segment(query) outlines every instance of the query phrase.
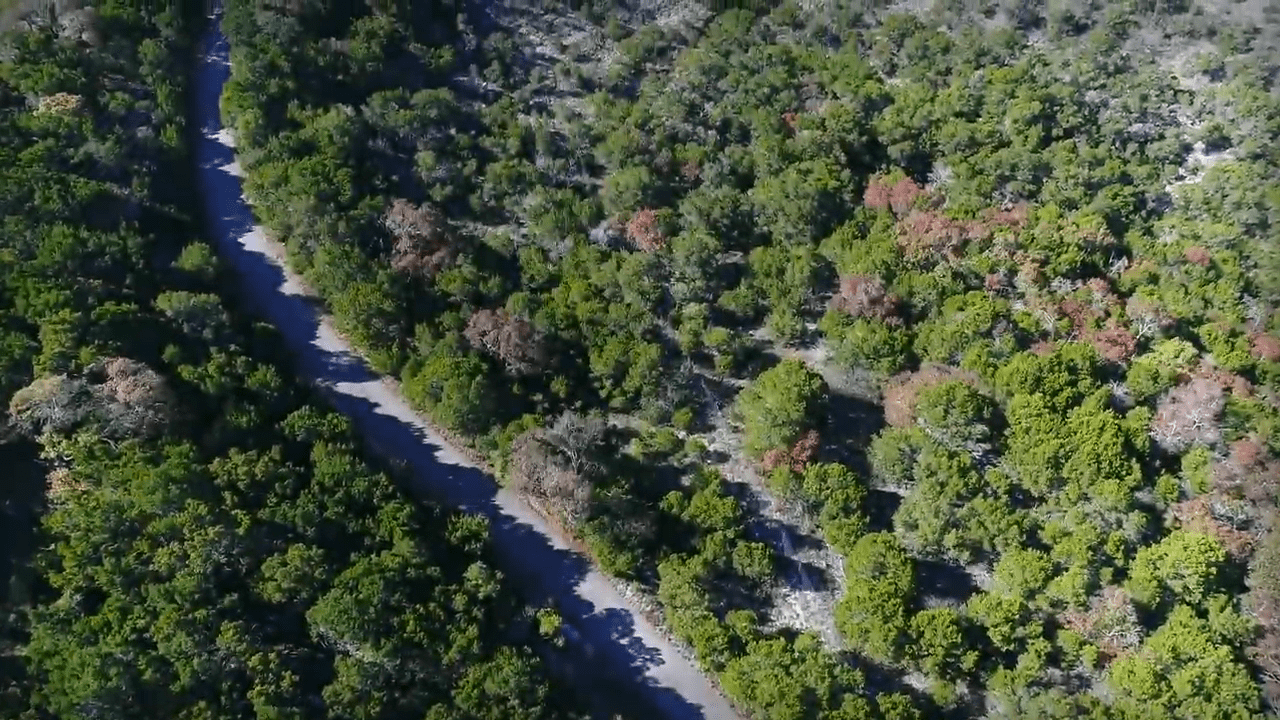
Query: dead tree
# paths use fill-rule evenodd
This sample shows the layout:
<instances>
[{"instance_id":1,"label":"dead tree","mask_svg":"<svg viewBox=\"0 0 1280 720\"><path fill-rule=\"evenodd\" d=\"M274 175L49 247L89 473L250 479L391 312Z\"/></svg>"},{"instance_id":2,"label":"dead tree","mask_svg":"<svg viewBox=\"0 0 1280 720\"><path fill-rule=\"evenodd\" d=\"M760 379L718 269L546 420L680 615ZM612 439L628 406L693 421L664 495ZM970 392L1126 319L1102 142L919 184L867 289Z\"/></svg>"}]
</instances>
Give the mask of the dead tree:
<instances>
[{"instance_id":1,"label":"dead tree","mask_svg":"<svg viewBox=\"0 0 1280 720\"><path fill-rule=\"evenodd\" d=\"M396 271L418 278L431 278L454 261L458 255L453 231L445 217L433 207L427 204L416 205L399 197L391 205L382 218L383 226L391 233L395 241L392 249L391 264Z\"/></svg>"},{"instance_id":2,"label":"dead tree","mask_svg":"<svg viewBox=\"0 0 1280 720\"><path fill-rule=\"evenodd\" d=\"M1184 384L1168 390L1161 398L1151 423L1150 435L1157 445L1170 452L1180 454L1195 445L1213 446L1221 440L1220 418L1225 406L1225 393L1221 385L1208 378L1197 377Z\"/></svg>"},{"instance_id":3,"label":"dead tree","mask_svg":"<svg viewBox=\"0 0 1280 720\"><path fill-rule=\"evenodd\" d=\"M494 310L482 309L470 315L464 335L472 346L501 361L512 376L525 376L538 373L547 363L547 345L545 337L528 320L501 309Z\"/></svg>"}]
</instances>

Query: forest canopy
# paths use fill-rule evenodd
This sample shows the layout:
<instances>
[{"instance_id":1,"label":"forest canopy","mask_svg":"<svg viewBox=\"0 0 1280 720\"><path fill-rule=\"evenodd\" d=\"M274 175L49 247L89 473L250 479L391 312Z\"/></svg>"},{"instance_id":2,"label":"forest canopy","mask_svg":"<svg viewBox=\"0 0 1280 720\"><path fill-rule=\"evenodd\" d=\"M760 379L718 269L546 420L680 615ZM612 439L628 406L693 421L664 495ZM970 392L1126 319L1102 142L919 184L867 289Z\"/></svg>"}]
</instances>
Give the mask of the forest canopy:
<instances>
[{"instance_id":1,"label":"forest canopy","mask_svg":"<svg viewBox=\"0 0 1280 720\"><path fill-rule=\"evenodd\" d=\"M903 6L848 0L727 5L604 2L562 6L495 3L489 12L406 13L379 5L342 16L323 9L265 10L234 2L225 18L234 60L224 108L243 145L249 197L350 334L426 413L491 458L512 485L581 540L604 569L659 601L667 624L750 717L1253 718L1279 706L1275 486L1280 454L1279 106L1275 3L936 2Z\"/></svg>"},{"instance_id":2,"label":"forest canopy","mask_svg":"<svg viewBox=\"0 0 1280 720\"><path fill-rule=\"evenodd\" d=\"M978 718L1252 720L1280 710L1280 542L1275 501L1280 461L1280 12L1274 0L826 2L329 3L228 1L223 21L233 60L222 103L256 211L354 343L422 411L579 542L601 569L659 610L664 624L747 717L763 720ZM219 298L215 260L175 215L183 188L153 179L181 155L180 23L100 7L100 15L137 31L134 51L26 32L2 73L7 185L0 375L12 437L43 448L54 498L40 525L54 549L33 563L47 586L6 636L23 654L35 712L72 715L91 702L125 702L107 689L152 690L149 715L213 712L201 704L231 686L243 716L302 716L317 696L340 717L553 717L561 696L524 639L500 631L522 605L487 562L476 521L408 503L364 456L343 421L303 397L270 339ZM212 572L234 592L213 597L190 569ZM155 646L135 644L127 629L156 627ZM124 542L145 565L99 552ZM116 631L99 643L90 615Z\"/></svg>"},{"instance_id":3,"label":"forest canopy","mask_svg":"<svg viewBox=\"0 0 1280 720\"><path fill-rule=\"evenodd\" d=\"M5 38L10 51L0 66L0 172L6 189L0 245L0 510L0 717L28 720L87 718L430 718L437 720L586 718L577 695L549 672L545 658L561 628L553 610L532 606L495 567L485 520L410 499L385 465L367 453L351 425L296 380L274 329L251 322L231 298L227 272L200 233L186 130L186 79L204 16L155 11L152 3L109 2L69 14L53 26L35 21Z\"/></svg>"}]
</instances>

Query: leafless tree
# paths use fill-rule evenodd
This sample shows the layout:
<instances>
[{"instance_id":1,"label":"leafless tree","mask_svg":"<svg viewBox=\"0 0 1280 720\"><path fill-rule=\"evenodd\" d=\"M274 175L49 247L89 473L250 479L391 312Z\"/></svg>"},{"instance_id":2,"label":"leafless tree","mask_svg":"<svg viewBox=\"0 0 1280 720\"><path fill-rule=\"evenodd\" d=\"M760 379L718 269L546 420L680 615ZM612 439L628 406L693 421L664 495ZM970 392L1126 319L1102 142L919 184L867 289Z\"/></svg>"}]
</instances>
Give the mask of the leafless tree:
<instances>
[{"instance_id":1,"label":"leafless tree","mask_svg":"<svg viewBox=\"0 0 1280 720\"><path fill-rule=\"evenodd\" d=\"M93 398L87 382L82 379L71 379L61 375L39 378L12 396L9 406L10 427L26 437L35 437L45 432L65 432L73 428L87 417L92 406Z\"/></svg>"},{"instance_id":2,"label":"leafless tree","mask_svg":"<svg viewBox=\"0 0 1280 720\"><path fill-rule=\"evenodd\" d=\"M1214 445L1221 441L1220 417L1225 407L1225 394L1221 385L1207 378L1197 377L1186 383L1168 390L1159 401L1151 425L1150 433L1154 441L1165 450L1180 454L1195 445Z\"/></svg>"},{"instance_id":3,"label":"leafless tree","mask_svg":"<svg viewBox=\"0 0 1280 720\"><path fill-rule=\"evenodd\" d=\"M509 472L514 490L545 502L549 510L569 525L575 525L585 518L589 508L591 489L587 478L581 473L574 471L564 456L547 439L545 430L535 429L521 434L512 444Z\"/></svg>"},{"instance_id":4,"label":"leafless tree","mask_svg":"<svg viewBox=\"0 0 1280 720\"><path fill-rule=\"evenodd\" d=\"M598 415L583 415L566 410L546 431L546 440L562 454L575 472L584 473L594 470L596 466L596 456L608 427L607 421Z\"/></svg>"},{"instance_id":5,"label":"leafless tree","mask_svg":"<svg viewBox=\"0 0 1280 720\"><path fill-rule=\"evenodd\" d=\"M1130 321L1133 331L1138 339L1155 336L1173 325L1174 319L1165 309L1159 306L1157 302L1140 295L1135 295L1130 297L1126 303L1125 313Z\"/></svg>"},{"instance_id":6,"label":"leafless tree","mask_svg":"<svg viewBox=\"0 0 1280 720\"><path fill-rule=\"evenodd\" d=\"M88 423L109 439L157 435L175 418L177 403L162 377L143 363L125 358L112 358L93 364L80 376L57 375L38 379L12 396L9 408L11 427L31 438L47 432L64 433Z\"/></svg>"}]
</instances>

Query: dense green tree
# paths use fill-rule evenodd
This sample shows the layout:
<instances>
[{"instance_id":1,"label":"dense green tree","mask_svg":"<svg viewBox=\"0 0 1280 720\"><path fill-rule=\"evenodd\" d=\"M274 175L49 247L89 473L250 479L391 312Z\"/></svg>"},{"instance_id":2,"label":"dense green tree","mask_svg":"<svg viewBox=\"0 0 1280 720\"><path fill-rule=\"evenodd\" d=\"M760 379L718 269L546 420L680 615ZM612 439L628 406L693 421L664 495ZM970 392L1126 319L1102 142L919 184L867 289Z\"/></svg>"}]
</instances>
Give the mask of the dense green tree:
<instances>
[{"instance_id":1,"label":"dense green tree","mask_svg":"<svg viewBox=\"0 0 1280 720\"><path fill-rule=\"evenodd\" d=\"M752 454L758 456L769 450L781 447L789 447L805 430L814 426L820 419L827 389L822 377L808 368L800 359L787 359L757 377L753 384L742 392L733 406L744 427L746 449Z\"/></svg>"},{"instance_id":2,"label":"dense green tree","mask_svg":"<svg viewBox=\"0 0 1280 720\"><path fill-rule=\"evenodd\" d=\"M1128 586L1135 599L1149 606L1158 606L1168 602L1181 602L1193 607L1202 606L1209 597L1221 589L1219 579L1227 559L1226 552L1217 540L1201 533L1183 530L1175 530L1157 544L1142 548L1135 556L1130 571Z\"/></svg>"},{"instance_id":3,"label":"dense green tree","mask_svg":"<svg viewBox=\"0 0 1280 720\"><path fill-rule=\"evenodd\" d=\"M978 659L978 652L968 646L963 619L953 608L933 608L921 611L912 617L910 623L910 644L908 652L913 662L930 676L950 678L972 670Z\"/></svg>"},{"instance_id":4,"label":"dense green tree","mask_svg":"<svg viewBox=\"0 0 1280 720\"><path fill-rule=\"evenodd\" d=\"M1208 623L1187 606L1178 606L1170 614L1166 622L1146 640L1141 651L1117 660L1108 670L1108 683L1117 690L1116 712L1122 718L1146 718L1154 714L1175 718L1260 718L1256 688L1246 669Z\"/></svg>"},{"instance_id":5,"label":"dense green tree","mask_svg":"<svg viewBox=\"0 0 1280 720\"><path fill-rule=\"evenodd\" d=\"M860 538L846 558L845 570L849 590L836 609L837 624L846 641L874 659L885 663L899 659L910 632L909 608L914 596L913 563L894 537L883 533L871 533Z\"/></svg>"}]
</instances>

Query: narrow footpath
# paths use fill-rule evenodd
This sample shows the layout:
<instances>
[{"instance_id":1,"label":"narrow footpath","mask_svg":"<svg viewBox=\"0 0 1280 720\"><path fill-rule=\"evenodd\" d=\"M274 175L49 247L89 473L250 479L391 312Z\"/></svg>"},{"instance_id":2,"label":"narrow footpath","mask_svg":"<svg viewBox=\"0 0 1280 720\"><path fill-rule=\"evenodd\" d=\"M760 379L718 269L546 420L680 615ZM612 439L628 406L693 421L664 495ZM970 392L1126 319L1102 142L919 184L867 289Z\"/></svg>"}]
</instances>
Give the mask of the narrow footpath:
<instances>
[{"instance_id":1,"label":"narrow footpath","mask_svg":"<svg viewBox=\"0 0 1280 720\"><path fill-rule=\"evenodd\" d=\"M328 318L319 313L298 276L287 269L282 248L257 225L244 195L229 133L220 127L220 94L230 72L229 48L217 17L201 42L202 52L194 83L196 118L201 130L195 153L209 236L216 243L219 254L235 273L244 302L252 311L278 328L294 356L296 369L305 379L322 387L337 410L349 416L376 451L409 465L417 494L489 518L493 542L506 575L524 586L532 597L553 597L574 639L575 677L592 678L611 688L623 688L670 720L736 720L738 715L695 665L688 660L617 591L611 582L579 555L516 494L504 489L446 442L408 405L394 382L374 372L334 330Z\"/></svg>"}]
</instances>

